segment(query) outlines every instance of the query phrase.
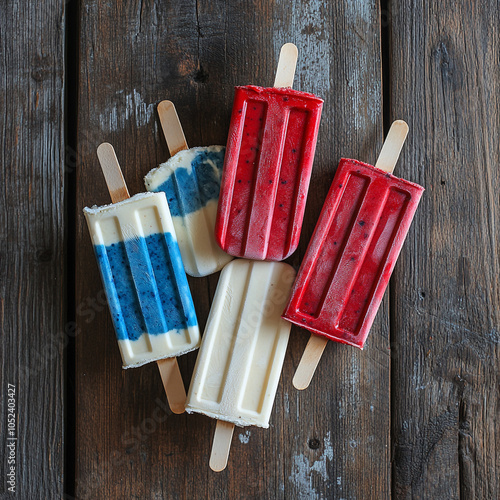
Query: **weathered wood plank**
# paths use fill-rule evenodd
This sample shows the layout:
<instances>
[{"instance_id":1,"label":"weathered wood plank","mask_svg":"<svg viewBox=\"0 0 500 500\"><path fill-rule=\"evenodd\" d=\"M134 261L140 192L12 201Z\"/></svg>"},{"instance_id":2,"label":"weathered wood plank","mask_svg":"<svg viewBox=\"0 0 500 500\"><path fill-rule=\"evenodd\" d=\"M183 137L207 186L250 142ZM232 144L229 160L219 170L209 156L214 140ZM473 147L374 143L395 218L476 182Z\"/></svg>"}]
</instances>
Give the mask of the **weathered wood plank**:
<instances>
[{"instance_id":1,"label":"weathered wood plank","mask_svg":"<svg viewBox=\"0 0 500 500\"><path fill-rule=\"evenodd\" d=\"M389 333L388 302L383 302L364 352L329 341L309 389L299 393L291 386L291 380L309 336L308 332L294 327L283 375L284 382L283 401L277 401L276 417L282 419L285 486L285 498L388 498L390 489L389 433L390 429L389 382ZM308 49L306 58L299 60L297 85L304 90L311 90L324 98L325 102L310 192L300 247L290 260L296 267L300 264L340 158L349 157L374 163L382 143L382 102L379 8L377 2L333 2L326 4L309 4L308 8L287 9L275 16L279 35L284 29L299 46Z\"/></svg>"},{"instance_id":2,"label":"weathered wood plank","mask_svg":"<svg viewBox=\"0 0 500 500\"><path fill-rule=\"evenodd\" d=\"M215 422L203 416L169 415L157 370L153 365L123 372L107 307L102 307L102 288L81 210L84 205L110 202L98 165L95 150L100 141L114 144L131 194L143 190L142 176L168 156L154 107L162 98L174 101L189 145L225 144L235 84L272 85L280 46L290 40L300 48L295 88L310 91L326 99L301 245L290 261L296 267L301 261L341 155L374 162L382 142L380 31L378 2L263 2L171 2L133 1L125 3L82 0L80 106L78 129L77 317L81 331L76 340L76 449L77 498L386 498L390 492L388 308L385 302L364 352L330 342L310 388L299 394L290 383L309 334L295 329L292 336L269 430L250 428L236 430L227 470L217 475L209 470L208 461ZM200 322L204 326L216 283L217 277L190 280ZM190 379L196 352L180 358L179 363L186 382Z\"/></svg>"},{"instance_id":3,"label":"weathered wood plank","mask_svg":"<svg viewBox=\"0 0 500 500\"><path fill-rule=\"evenodd\" d=\"M1 466L0 497L5 498L61 498L63 493L63 358L65 342L64 307L64 118L63 82L64 72L64 0L49 0L40 4L25 1L4 3L0 10L0 228L0 432ZM6 447L15 442L15 495L6 477L10 469L11 450ZM7 426L14 404L14 428ZM8 398L11 386L15 387L14 402ZM17 442L10 440L12 436L18 437Z\"/></svg>"},{"instance_id":4,"label":"weathered wood plank","mask_svg":"<svg viewBox=\"0 0 500 500\"><path fill-rule=\"evenodd\" d=\"M410 124L410 134L398 168L399 175L424 185L427 189L397 266L391 288L394 479L394 493L396 498L500 498L500 488L498 476L500 437L497 424L499 403L499 344L500 318L499 249L500 185L498 137L500 132L499 111L499 5L494 2L457 2L419 3L404 1L391 3L391 112L393 117L404 118Z\"/></svg>"}]
</instances>

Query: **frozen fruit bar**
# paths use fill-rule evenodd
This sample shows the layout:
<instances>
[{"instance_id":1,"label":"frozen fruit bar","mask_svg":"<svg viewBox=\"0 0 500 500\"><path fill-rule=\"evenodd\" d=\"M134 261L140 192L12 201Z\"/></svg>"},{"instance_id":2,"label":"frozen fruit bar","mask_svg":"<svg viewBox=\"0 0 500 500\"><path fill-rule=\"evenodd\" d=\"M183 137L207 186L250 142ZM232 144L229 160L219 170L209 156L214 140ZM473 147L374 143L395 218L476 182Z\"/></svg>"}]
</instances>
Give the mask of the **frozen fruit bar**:
<instances>
[{"instance_id":1,"label":"frozen fruit bar","mask_svg":"<svg viewBox=\"0 0 500 500\"><path fill-rule=\"evenodd\" d=\"M252 425L267 427L289 337L290 325L279 316L287 301L295 274L293 268L286 263L254 262L240 259L228 264L222 271L208 320L188 395L187 411L203 413L214 418L226 420L241 426Z\"/></svg>"},{"instance_id":2,"label":"frozen fruit bar","mask_svg":"<svg viewBox=\"0 0 500 500\"><path fill-rule=\"evenodd\" d=\"M281 87L266 88L254 86L236 87L227 145L215 231L217 242L224 251L235 256L259 260L284 260L296 250L299 241L316 144L323 100L311 94Z\"/></svg>"},{"instance_id":3,"label":"frozen fruit bar","mask_svg":"<svg viewBox=\"0 0 500 500\"><path fill-rule=\"evenodd\" d=\"M187 398L186 411L201 413L224 422L241 426L254 425L267 428L284 360L291 325L279 316L288 299L295 272L287 263L259 262L237 259L226 266L222 271L210 312Z\"/></svg>"},{"instance_id":4,"label":"frozen fruit bar","mask_svg":"<svg viewBox=\"0 0 500 500\"><path fill-rule=\"evenodd\" d=\"M142 193L130 198L114 149L109 143L103 143L98 147L97 152L113 204L101 207L84 208L84 213L87 221L119 344L124 368L133 367L156 361L171 410L175 413L183 413L185 409L186 393L176 356L197 348L200 342L199 329L170 214L164 193Z\"/></svg>"},{"instance_id":5,"label":"frozen fruit bar","mask_svg":"<svg viewBox=\"0 0 500 500\"><path fill-rule=\"evenodd\" d=\"M399 178L367 164L355 160L341 159L339 166L294 286L292 296L283 316L287 320L333 340L363 348L423 191L421 186Z\"/></svg>"},{"instance_id":6,"label":"frozen fruit bar","mask_svg":"<svg viewBox=\"0 0 500 500\"><path fill-rule=\"evenodd\" d=\"M377 161L375 167L355 160L341 160L293 288L290 300L282 317L313 332L293 378L293 385L300 390L308 387L326 344L329 339L363 348L406 235L424 189L420 186L392 175L408 132L408 125L400 119L392 124Z\"/></svg>"}]
</instances>

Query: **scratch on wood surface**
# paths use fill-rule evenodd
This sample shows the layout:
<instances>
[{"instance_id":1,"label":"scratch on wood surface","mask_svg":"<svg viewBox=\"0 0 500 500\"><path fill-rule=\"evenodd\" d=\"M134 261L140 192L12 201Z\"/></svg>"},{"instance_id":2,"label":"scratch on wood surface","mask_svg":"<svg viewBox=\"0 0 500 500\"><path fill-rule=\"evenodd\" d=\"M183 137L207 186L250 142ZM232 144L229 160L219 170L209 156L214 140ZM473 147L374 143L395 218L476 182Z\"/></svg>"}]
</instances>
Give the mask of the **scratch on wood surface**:
<instances>
[{"instance_id":1,"label":"scratch on wood surface","mask_svg":"<svg viewBox=\"0 0 500 500\"><path fill-rule=\"evenodd\" d=\"M197 30L198 38L201 38L204 36L201 30L201 28L199 16L199 4L198 0L196 0L195 10L196 14L196 26ZM198 50L199 48L199 39L198 40Z\"/></svg>"},{"instance_id":2,"label":"scratch on wood surface","mask_svg":"<svg viewBox=\"0 0 500 500\"><path fill-rule=\"evenodd\" d=\"M98 115L98 119L100 127L103 132L114 132L119 131L125 128L130 119L134 119L135 126L139 128L148 124L154 112L155 104L146 104L138 90L134 89L132 92L126 93L122 90L115 93L115 100L106 106L103 112Z\"/></svg>"},{"instance_id":3,"label":"scratch on wood surface","mask_svg":"<svg viewBox=\"0 0 500 500\"><path fill-rule=\"evenodd\" d=\"M139 35L142 31L142 18L143 4L143 0L140 0L138 8L139 16L139 27L137 35Z\"/></svg>"},{"instance_id":4,"label":"scratch on wood surface","mask_svg":"<svg viewBox=\"0 0 500 500\"><path fill-rule=\"evenodd\" d=\"M239 441L243 444L248 444L250 439L251 433L249 430L246 430L244 434L242 433L239 434Z\"/></svg>"},{"instance_id":5,"label":"scratch on wood surface","mask_svg":"<svg viewBox=\"0 0 500 500\"><path fill-rule=\"evenodd\" d=\"M285 392L284 397L284 407L286 415L288 416L290 412L290 407L289 396L288 392Z\"/></svg>"},{"instance_id":6,"label":"scratch on wood surface","mask_svg":"<svg viewBox=\"0 0 500 500\"><path fill-rule=\"evenodd\" d=\"M430 312L417 307L415 310L419 315L424 315L433 318L439 323L455 330L459 330L467 333L470 339L475 338L477 342L484 343L484 349L488 343L489 344L496 345L500 343L500 334L495 328L487 332L480 332L467 328L462 324L441 318L436 314ZM462 339L461 344L467 339ZM486 352L482 354L486 355Z\"/></svg>"}]
</instances>

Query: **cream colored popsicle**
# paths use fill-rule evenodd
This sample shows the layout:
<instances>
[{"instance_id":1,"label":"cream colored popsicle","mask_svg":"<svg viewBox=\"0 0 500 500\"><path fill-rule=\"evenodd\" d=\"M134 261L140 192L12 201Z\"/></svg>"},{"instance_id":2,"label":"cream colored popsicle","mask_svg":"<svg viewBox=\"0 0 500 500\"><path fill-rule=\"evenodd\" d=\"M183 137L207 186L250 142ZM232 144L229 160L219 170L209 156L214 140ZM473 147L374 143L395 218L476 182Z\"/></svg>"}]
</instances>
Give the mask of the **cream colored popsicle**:
<instances>
[{"instance_id":1,"label":"cream colored popsicle","mask_svg":"<svg viewBox=\"0 0 500 500\"><path fill-rule=\"evenodd\" d=\"M201 277L217 272L233 258L220 249L215 241L214 230L219 195L221 174L224 160L225 146L198 147L189 149L174 105L171 101L162 101L158 106L158 111L171 156L169 160L149 172L144 179L147 190L155 192L165 192L172 217L186 273L192 276Z\"/></svg>"},{"instance_id":2,"label":"cream colored popsicle","mask_svg":"<svg viewBox=\"0 0 500 500\"><path fill-rule=\"evenodd\" d=\"M259 262L237 259L227 265L222 271L210 312L187 398L186 411L202 413L218 420L210 465L213 470L219 471L226 467L233 425L243 426L254 425L267 428L281 372L288 341L291 325L279 316L288 299L295 272L290 265L279 262Z\"/></svg>"}]
</instances>

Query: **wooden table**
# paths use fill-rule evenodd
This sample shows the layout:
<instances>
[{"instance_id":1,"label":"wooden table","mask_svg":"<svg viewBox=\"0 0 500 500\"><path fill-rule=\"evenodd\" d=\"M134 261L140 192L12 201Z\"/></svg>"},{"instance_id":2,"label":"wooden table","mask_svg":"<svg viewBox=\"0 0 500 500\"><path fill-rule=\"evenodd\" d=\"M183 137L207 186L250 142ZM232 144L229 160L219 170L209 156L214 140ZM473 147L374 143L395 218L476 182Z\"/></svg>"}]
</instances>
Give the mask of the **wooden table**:
<instances>
[{"instance_id":1,"label":"wooden table","mask_svg":"<svg viewBox=\"0 0 500 500\"><path fill-rule=\"evenodd\" d=\"M499 466L500 197L499 138L500 129L499 10L498 2L325 1L277 2L45 0L41 2L7 1L0 10L0 228L1 451L8 450L8 388L15 385L16 491L12 498L33 499L287 498L377 499L381 498L500 499ZM110 202L96 156L96 146L107 140L115 146L131 193L143 191L143 175L169 156L154 108L163 98L175 101L189 145L225 144L235 84L272 85L280 46L290 40L300 48L295 87L324 97L325 103L300 248L288 261L296 267L300 264L340 157L350 157L374 163L391 120L402 117L411 130L395 173L427 188L364 351L330 342L309 389L298 393L290 383L309 334L294 326L269 429L249 428L236 430L227 470L217 475L207 468L215 422L206 417L170 414L155 364L124 372L81 208ZM190 281L201 327L205 324L218 276ZM197 353L179 358L183 378L188 384ZM8 497L4 455L0 495Z\"/></svg>"}]
</instances>

